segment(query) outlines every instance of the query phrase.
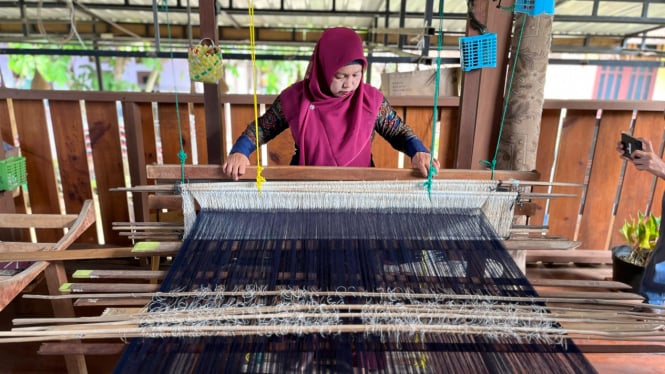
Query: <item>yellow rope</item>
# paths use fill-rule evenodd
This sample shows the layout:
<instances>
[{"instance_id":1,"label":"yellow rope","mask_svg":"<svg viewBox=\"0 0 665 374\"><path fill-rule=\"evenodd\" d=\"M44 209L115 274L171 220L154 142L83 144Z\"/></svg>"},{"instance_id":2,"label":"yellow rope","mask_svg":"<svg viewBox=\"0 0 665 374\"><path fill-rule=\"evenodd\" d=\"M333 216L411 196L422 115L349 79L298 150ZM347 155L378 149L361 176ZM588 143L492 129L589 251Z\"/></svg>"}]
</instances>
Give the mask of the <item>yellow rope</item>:
<instances>
[{"instance_id":1,"label":"yellow rope","mask_svg":"<svg viewBox=\"0 0 665 374\"><path fill-rule=\"evenodd\" d=\"M257 73L255 53L255 41L254 18L254 1L250 0L248 9L249 15L250 43L250 50L252 65L253 93L254 117L255 130L256 150L257 165L256 172L256 180L258 191L261 192L263 182L265 182L265 178L261 176L262 169L259 145L258 113L257 84Z\"/></svg>"}]
</instances>

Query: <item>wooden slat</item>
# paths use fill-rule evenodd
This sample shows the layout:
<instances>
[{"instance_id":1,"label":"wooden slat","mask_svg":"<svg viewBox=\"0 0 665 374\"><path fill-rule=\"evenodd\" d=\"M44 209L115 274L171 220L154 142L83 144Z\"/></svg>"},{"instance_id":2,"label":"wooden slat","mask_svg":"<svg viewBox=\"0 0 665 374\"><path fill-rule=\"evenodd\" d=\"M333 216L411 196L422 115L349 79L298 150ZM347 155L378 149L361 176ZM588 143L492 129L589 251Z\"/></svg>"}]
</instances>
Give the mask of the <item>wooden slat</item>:
<instances>
[{"instance_id":1,"label":"wooden slat","mask_svg":"<svg viewBox=\"0 0 665 374\"><path fill-rule=\"evenodd\" d=\"M182 229L184 227L182 223L166 222L114 222L113 225L114 229L125 229L129 228L140 229L149 229L154 228L158 229L165 228L178 228Z\"/></svg>"},{"instance_id":2,"label":"wooden slat","mask_svg":"<svg viewBox=\"0 0 665 374\"><path fill-rule=\"evenodd\" d=\"M179 163L178 154L180 150L180 144L183 144L183 150L187 155L191 155L191 144L190 129L187 110L187 106L177 106L174 104L163 104L158 106L159 129L162 146L162 154L165 163L175 164ZM191 156L185 162L191 164Z\"/></svg>"},{"instance_id":3,"label":"wooden slat","mask_svg":"<svg viewBox=\"0 0 665 374\"><path fill-rule=\"evenodd\" d=\"M159 120L153 116L153 108L151 102L143 102L139 104L140 120L141 121L140 125L141 137L143 141L141 144L138 144L139 150L143 152L144 156L145 165L150 165L157 162L158 149L155 131L155 122Z\"/></svg>"},{"instance_id":4,"label":"wooden slat","mask_svg":"<svg viewBox=\"0 0 665 374\"><path fill-rule=\"evenodd\" d=\"M129 297L125 298L85 298L77 299L73 304L78 307L89 306L144 306L151 302L151 298L134 298Z\"/></svg>"},{"instance_id":5,"label":"wooden slat","mask_svg":"<svg viewBox=\"0 0 665 374\"><path fill-rule=\"evenodd\" d=\"M92 199L92 188L81 188L90 185L91 175L88 166L86 143L86 135L90 136L93 146L96 139L92 138L97 134L84 134L81 103L63 100L50 100L49 107L51 118L54 145L57 150L58 169L60 177L60 185L64 207L67 212L77 212L81 210L83 202ZM81 241L94 243L98 241L96 230L92 229L83 232L80 236Z\"/></svg>"},{"instance_id":6,"label":"wooden slat","mask_svg":"<svg viewBox=\"0 0 665 374\"><path fill-rule=\"evenodd\" d=\"M246 128L248 124L254 120L254 108L250 103L242 104L239 103L231 106L230 119L231 123L226 123L226 126L231 126L231 138L234 142L239 137ZM288 162L284 165L287 165L293 153L293 149L283 148L278 145L272 146L268 144L269 153L277 155L275 163ZM250 165L256 165L256 151L250 155ZM284 134L280 134L279 138Z\"/></svg>"},{"instance_id":7,"label":"wooden slat","mask_svg":"<svg viewBox=\"0 0 665 374\"><path fill-rule=\"evenodd\" d=\"M596 121L595 116L595 111L572 111L568 110L566 116L566 122L562 128L560 144L554 177L556 181L576 183L584 183L590 154ZM577 240L575 235L581 198L554 199L550 204L549 219L547 223L550 227L549 233ZM551 192L560 193L579 193L581 189L573 187L554 187Z\"/></svg>"},{"instance_id":8,"label":"wooden slat","mask_svg":"<svg viewBox=\"0 0 665 374\"><path fill-rule=\"evenodd\" d=\"M40 243L18 242L2 242L2 252L7 253L31 252L45 250L52 250L56 243Z\"/></svg>"},{"instance_id":9,"label":"wooden slat","mask_svg":"<svg viewBox=\"0 0 665 374\"><path fill-rule=\"evenodd\" d=\"M26 170L28 177L30 207L33 214L53 214L60 213L58 190L54 176L54 164L51 153L51 145L48 138L45 134L49 133L43 99L34 100L27 100L13 101L14 111L16 118L18 135L21 143L21 148L26 157ZM37 242L50 242L57 241L62 235L62 231L53 229L43 229L37 231ZM77 157L84 158L84 154L77 154Z\"/></svg>"},{"instance_id":10,"label":"wooden slat","mask_svg":"<svg viewBox=\"0 0 665 374\"><path fill-rule=\"evenodd\" d=\"M97 249L75 249L63 251L46 251L19 253L4 253L0 252L0 261L45 261L68 260L97 259L160 256L176 254L181 244L177 242L170 243L166 242L159 245L159 246L149 251L133 251L133 249L128 247L120 247Z\"/></svg>"},{"instance_id":11,"label":"wooden slat","mask_svg":"<svg viewBox=\"0 0 665 374\"><path fill-rule=\"evenodd\" d=\"M557 138L561 113L561 109L553 109L543 110L541 120L540 132L536 162L536 169L541 171L541 181L546 182L551 180L551 174L554 163L554 157L556 154L555 147L557 143L551 140ZM544 216L546 212L543 206L531 215L530 215L529 223L539 225L544 223ZM534 186L533 192L543 191L547 191L547 187Z\"/></svg>"},{"instance_id":12,"label":"wooden slat","mask_svg":"<svg viewBox=\"0 0 665 374\"><path fill-rule=\"evenodd\" d=\"M585 354L592 353L603 353L607 354L624 353L634 354L645 353L665 353L665 344L661 342L632 342L626 341L622 342L604 341L598 341L580 340L580 342L576 342L577 347ZM665 355L659 355L662 359L665 368ZM649 361L653 361L654 356L650 356Z\"/></svg>"},{"instance_id":13,"label":"wooden slat","mask_svg":"<svg viewBox=\"0 0 665 374\"><path fill-rule=\"evenodd\" d=\"M527 250L526 262L560 263L574 263L605 264L611 263L611 252L606 250L584 250L574 249L576 250L564 251L538 250Z\"/></svg>"},{"instance_id":14,"label":"wooden slat","mask_svg":"<svg viewBox=\"0 0 665 374\"><path fill-rule=\"evenodd\" d=\"M455 165L455 156L457 152L457 142L459 131L460 131L457 125L459 120L459 110L457 106L453 108L447 107L439 107L440 134L439 153L438 157L440 162L441 168L446 169L452 169Z\"/></svg>"},{"instance_id":15,"label":"wooden slat","mask_svg":"<svg viewBox=\"0 0 665 374\"><path fill-rule=\"evenodd\" d=\"M557 238L548 239L546 238L521 238L513 238L503 241L505 248L511 250L534 250L538 249L549 250L570 250L578 247L581 243L577 241L573 241L565 239Z\"/></svg>"},{"instance_id":16,"label":"wooden slat","mask_svg":"<svg viewBox=\"0 0 665 374\"><path fill-rule=\"evenodd\" d=\"M122 107L126 138L126 155L129 162L129 174L133 184L147 184L146 171L144 165L147 163L144 145L143 132L141 116L141 108L137 103L129 102L123 102ZM132 194L132 203L134 211L135 219L139 221L146 221L150 219L150 215L147 206L146 194ZM122 219L123 222L129 219Z\"/></svg>"},{"instance_id":17,"label":"wooden slat","mask_svg":"<svg viewBox=\"0 0 665 374\"><path fill-rule=\"evenodd\" d=\"M547 266L541 263L541 264L534 265L532 263L526 267L526 273L529 280L541 278L571 279L590 280L602 280L611 279L612 275L612 269L611 265L596 265L598 264L578 266L574 264L558 264L554 266Z\"/></svg>"},{"instance_id":18,"label":"wooden slat","mask_svg":"<svg viewBox=\"0 0 665 374\"><path fill-rule=\"evenodd\" d=\"M622 167L622 163L616 150L616 144L620 137L620 132L629 128L631 123L632 111L603 111L601 122L598 132L589 179L589 191L587 195L579 229L579 238L587 248L606 248L611 234L612 220L615 198L617 194L617 185ZM650 181L637 178L629 182L636 185L625 188L637 189L644 196ZM635 196L634 204L641 207L645 206L646 198ZM603 220L596 219L599 217L607 217Z\"/></svg>"},{"instance_id":19,"label":"wooden slat","mask_svg":"<svg viewBox=\"0 0 665 374\"><path fill-rule=\"evenodd\" d=\"M59 215L57 214L12 214L0 213L0 227L5 228L63 228L70 227L74 222L78 216L74 214Z\"/></svg>"},{"instance_id":20,"label":"wooden slat","mask_svg":"<svg viewBox=\"0 0 665 374\"><path fill-rule=\"evenodd\" d=\"M190 111L194 116L195 136L197 146L198 158L199 164L209 164L208 153L208 147L203 146L207 144L206 124L205 113L205 104L189 103ZM223 114L220 120L223 127L224 125Z\"/></svg>"},{"instance_id":21,"label":"wooden slat","mask_svg":"<svg viewBox=\"0 0 665 374\"><path fill-rule=\"evenodd\" d=\"M592 300L644 300L644 297L638 294L622 292L588 292L564 290L559 290L543 289L536 287L536 291L540 297L549 298L576 298Z\"/></svg>"},{"instance_id":22,"label":"wooden slat","mask_svg":"<svg viewBox=\"0 0 665 374\"><path fill-rule=\"evenodd\" d=\"M94 145L92 151L95 171L103 170L103 173L96 172L96 178L100 215L105 242L117 245L132 245L128 239L123 238L111 229L111 222L126 220L129 215L129 211L126 194L109 191L113 187L125 185L125 174L123 168L123 154L117 150L122 150L119 127L116 103L98 102L86 100L86 112L91 141Z\"/></svg>"},{"instance_id":23,"label":"wooden slat","mask_svg":"<svg viewBox=\"0 0 665 374\"><path fill-rule=\"evenodd\" d=\"M131 292L153 292L159 290L159 284L135 283L86 283L74 282L72 283L65 283L60 286L60 292L85 293L95 293L99 292L104 293Z\"/></svg>"},{"instance_id":24,"label":"wooden slat","mask_svg":"<svg viewBox=\"0 0 665 374\"><path fill-rule=\"evenodd\" d=\"M429 149L432 143L433 121L433 107L410 107L412 108L405 109L404 122L410 126L418 138L422 141L425 146ZM410 161L407 156L405 162L405 167L410 167ZM395 158L396 154L393 150L392 158Z\"/></svg>"},{"instance_id":25,"label":"wooden slat","mask_svg":"<svg viewBox=\"0 0 665 374\"><path fill-rule=\"evenodd\" d=\"M589 280L571 279L529 279L530 283L534 286L551 287L589 288L597 288L619 290L632 290L631 286L625 284L620 282L614 281Z\"/></svg>"},{"instance_id":26,"label":"wooden slat","mask_svg":"<svg viewBox=\"0 0 665 374\"><path fill-rule=\"evenodd\" d=\"M37 352L40 355L60 355L71 354L94 355L113 355L121 353L127 345L124 343L72 343L66 342L62 343L58 342L49 342L47 343L42 343Z\"/></svg>"},{"instance_id":27,"label":"wooden slat","mask_svg":"<svg viewBox=\"0 0 665 374\"><path fill-rule=\"evenodd\" d=\"M136 270L85 270L81 269L75 271L71 277L75 279L161 279L166 275L166 271Z\"/></svg>"}]
</instances>

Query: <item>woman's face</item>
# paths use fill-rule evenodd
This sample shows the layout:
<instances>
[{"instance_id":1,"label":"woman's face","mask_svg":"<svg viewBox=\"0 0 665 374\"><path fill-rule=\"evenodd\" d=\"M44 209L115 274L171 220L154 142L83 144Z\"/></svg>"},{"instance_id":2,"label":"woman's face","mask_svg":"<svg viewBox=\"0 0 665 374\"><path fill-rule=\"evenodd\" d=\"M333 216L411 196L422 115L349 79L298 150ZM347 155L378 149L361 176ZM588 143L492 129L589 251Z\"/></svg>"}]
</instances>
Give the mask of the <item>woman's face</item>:
<instances>
[{"instance_id":1,"label":"woman's face","mask_svg":"<svg viewBox=\"0 0 665 374\"><path fill-rule=\"evenodd\" d=\"M347 65L339 69L333 76L330 86L331 93L336 97L342 97L350 94L361 84L363 68L361 64L350 64L352 65Z\"/></svg>"}]
</instances>

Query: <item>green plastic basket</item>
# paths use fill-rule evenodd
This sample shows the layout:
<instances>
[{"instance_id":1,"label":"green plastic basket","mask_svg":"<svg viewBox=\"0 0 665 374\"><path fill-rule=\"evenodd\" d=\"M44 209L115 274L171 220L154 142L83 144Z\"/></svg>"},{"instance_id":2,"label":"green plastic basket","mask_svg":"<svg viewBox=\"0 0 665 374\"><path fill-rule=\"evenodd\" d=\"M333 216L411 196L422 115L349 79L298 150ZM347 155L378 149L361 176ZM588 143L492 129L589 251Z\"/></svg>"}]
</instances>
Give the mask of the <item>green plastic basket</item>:
<instances>
[{"instance_id":1,"label":"green plastic basket","mask_svg":"<svg viewBox=\"0 0 665 374\"><path fill-rule=\"evenodd\" d=\"M19 156L15 156L13 157L9 157L0 161L0 190L5 190L9 191L27 183L25 157Z\"/></svg>"}]
</instances>

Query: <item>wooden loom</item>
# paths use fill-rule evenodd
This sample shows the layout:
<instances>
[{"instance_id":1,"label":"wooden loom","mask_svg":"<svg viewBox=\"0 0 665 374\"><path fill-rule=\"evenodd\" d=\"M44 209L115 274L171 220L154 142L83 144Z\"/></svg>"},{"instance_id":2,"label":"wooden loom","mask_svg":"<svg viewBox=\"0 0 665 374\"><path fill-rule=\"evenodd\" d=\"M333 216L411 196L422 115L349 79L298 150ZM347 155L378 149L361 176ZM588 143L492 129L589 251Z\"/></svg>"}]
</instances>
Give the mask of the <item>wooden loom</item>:
<instances>
[{"instance_id":1,"label":"wooden loom","mask_svg":"<svg viewBox=\"0 0 665 374\"><path fill-rule=\"evenodd\" d=\"M414 178L409 170L384 170L380 169L336 170L328 168L295 168L289 167L282 170L278 168L268 168L264 174L269 180L305 179L312 174L316 175L316 179L331 180L353 180L357 179L376 180L408 179L412 178L422 180L422 178ZM219 168L212 166L204 167L187 167L185 173L186 179L199 179L206 180L220 178ZM178 180L180 173L179 167L172 166L148 168L148 173L151 178L162 180ZM489 175L487 172L466 171L443 171L438 177L452 176L457 178L478 179L488 179ZM505 179L507 184L514 184L516 180L522 181L535 178L534 173L498 172L494 177ZM173 201L179 200L177 196L165 195L154 195L150 198L151 204L158 204L173 206ZM172 188L167 186L147 186L135 188L134 191L157 191L161 193ZM251 169L246 178L250 179L254 177Z\"/></svg>"}]
</instances>

